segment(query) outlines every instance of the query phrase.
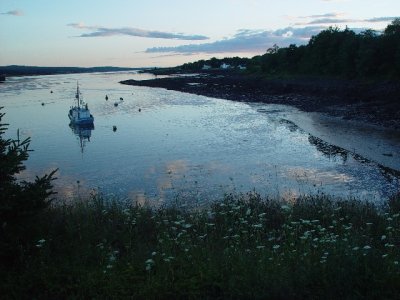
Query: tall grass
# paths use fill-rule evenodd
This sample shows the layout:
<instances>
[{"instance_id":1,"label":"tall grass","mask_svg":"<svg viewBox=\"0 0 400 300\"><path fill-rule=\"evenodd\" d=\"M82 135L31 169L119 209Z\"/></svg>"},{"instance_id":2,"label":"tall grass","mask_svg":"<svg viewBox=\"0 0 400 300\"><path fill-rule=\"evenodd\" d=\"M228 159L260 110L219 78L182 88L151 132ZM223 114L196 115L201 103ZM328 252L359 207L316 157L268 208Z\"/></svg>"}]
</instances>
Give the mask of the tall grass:
<instances>
[{"instance_id":1,"label":"tall grass","mask_svg":"<svg viewBox=\"0 0 400 300\"><path fill-rule=\"evenodd\" d=\"M256 194L226 196L223 200L197 211L174 207L153 210L145 207L123 205L97 197L89 200L50 208L31 227L31 241L25 245L24 255L14 262L2 262L0 287L2 295L8 298L47 298L51 299L74 298L132 298L137 299L160 298L258 298L262 299L345 298L349 299L366 298L397 298L400 293L400 196L394 197L382 207L354 200L335 200L325 196L299 198L292 204L262 198Z\"/></svg>"}]
</instances>

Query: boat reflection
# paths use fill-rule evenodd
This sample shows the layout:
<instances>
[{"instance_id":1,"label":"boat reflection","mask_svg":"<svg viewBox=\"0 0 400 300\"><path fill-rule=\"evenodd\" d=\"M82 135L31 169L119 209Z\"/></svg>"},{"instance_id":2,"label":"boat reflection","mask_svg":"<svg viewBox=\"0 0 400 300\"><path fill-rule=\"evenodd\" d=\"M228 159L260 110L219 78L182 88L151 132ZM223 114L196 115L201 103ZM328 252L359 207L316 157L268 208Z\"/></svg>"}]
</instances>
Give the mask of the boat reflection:
<instances>
[{"instance_id":1,"label":"boat reflection","mask_svg":"<svg viewBox=\"0 0 400 300\"><path fill-rule=\"evenodd\" d=\"M83 152L87 142L90 142L91 134L92 130L94 130L94 124L76 125L78 124L70 123L69 126L74 134L79 138L80 146L82 154Z\"/></svg>"}]
</instances>

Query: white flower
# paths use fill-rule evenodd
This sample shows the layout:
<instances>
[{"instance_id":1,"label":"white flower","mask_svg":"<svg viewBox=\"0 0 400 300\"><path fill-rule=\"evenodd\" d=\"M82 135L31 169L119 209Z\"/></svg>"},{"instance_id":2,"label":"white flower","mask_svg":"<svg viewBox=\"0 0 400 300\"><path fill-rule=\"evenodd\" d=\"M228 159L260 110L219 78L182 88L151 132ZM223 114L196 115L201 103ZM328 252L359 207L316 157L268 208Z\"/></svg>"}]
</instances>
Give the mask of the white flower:
<instances>
[{"instance_id":1,"label":"white flower","mask_svg":"<svg viewBox=\"0 0 400 300\"><path fill-rule=\"evenodd\" d=\"M359 250L359 247L356 247L352 248L353 251L355 251Z\"/></svg>"},{"instance_id":2,"label":"white flower","mask_svg":"<svg viewBox=\"0 0 400 300\"><path fill-rule=\"evenodd\" d=\"M42 239L38 240L38 241L36 245L37 249L38 248L44 247L43 246L46 241L45 239Z\"/></svg>"},{"instance_id":3,"label":"white flower","mask_svg":"<svg viewBox=\"0 0 400 300\"><path fill-rule=\"evenodd\" d=\"M154 264L155 263L153 259L149 259L145 261L146 262L144 263L149 265L150 264Z\"/></svg>"},{"instance_id":4,"label":"white flower","mask_svg":"<svg viewBox=\"0 0 400 300\"><path fill-rule=\"evenodd\" d=\"M280 245L273 245L273 249L276 250L280 248Z\"/></svg>"},{"instance_id":5,"label":"white flower","mask_svg":"<svg viewBox=\"0 0 400 300\"><path fill-rule=\"evenodd\" d=\"M382 235L381 238L381 240L384 240L388 237L386 235Z\"/></svg>"},{"instance_id":6,"label":"white flower","mask_svg":"<svg viewBox=\"0 0 400 300\"><path fill-rule=\"evenodd\" d=\"M282 204L281 209L286 211L290 210L290 207L287 205L283 205Z\"/></svg>"},{"instance_id":7,"label":"white flower","mask_svg":"<svg viewBox=\"0 0 400 300\"><path fill-rule=\"evenodd\" d=\"M372 248L368 245L367 245L363 247L364 250L368 250Z\"/></svg>"}]
</instances>

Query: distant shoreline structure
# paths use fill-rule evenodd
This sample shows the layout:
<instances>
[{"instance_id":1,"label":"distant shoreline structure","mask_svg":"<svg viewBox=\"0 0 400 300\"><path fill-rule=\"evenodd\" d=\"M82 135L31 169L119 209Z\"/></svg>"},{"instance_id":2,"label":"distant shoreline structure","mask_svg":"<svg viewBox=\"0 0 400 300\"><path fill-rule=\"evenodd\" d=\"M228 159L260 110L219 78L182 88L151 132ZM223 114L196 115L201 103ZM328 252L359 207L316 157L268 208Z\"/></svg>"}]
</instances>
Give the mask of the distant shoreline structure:
<instances>
[{"instance_id":1,"label":"distant shoreline structure","mask_svg":"<svg viewBox=\"0 0 400 300\"><path fill-rule=\"evenodd\" d=\"M139 68L117 67L110 66L92 67L50 67L32 66L10 65L8 66L0 66L0 82L5 80L6 77L15 76L25 76L48 75L68 74L81 73L109 72L130 71L141 71L147 68Z\"/></svg>"}]
</instances>

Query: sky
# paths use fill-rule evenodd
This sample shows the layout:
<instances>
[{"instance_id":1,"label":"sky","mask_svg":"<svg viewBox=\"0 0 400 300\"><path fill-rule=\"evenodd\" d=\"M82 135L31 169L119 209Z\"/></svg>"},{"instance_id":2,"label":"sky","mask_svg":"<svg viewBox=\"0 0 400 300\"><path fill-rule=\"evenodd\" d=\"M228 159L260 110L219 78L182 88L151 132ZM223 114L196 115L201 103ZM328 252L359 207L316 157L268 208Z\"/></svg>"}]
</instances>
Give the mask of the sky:
<instances>
[{"instance_id":1,"label":"sky","mask_svg":"<svg viewBox=\"0 0 400 300\"><path fill-rule=\"evenodd\" d=\"M276 44L280 47L285 47L291 44L306 44L311 36L330 26L345 27L358 31L366 29L382 30L395 18L400 15L400 0L147 0L0 0L0 65L63 66L78 66L82 67L105 66L134 67L162 67L175 66L201 59L219 58L236 56L249 57L265 53L267 49Z\"/></svg>"}]
</instances>

